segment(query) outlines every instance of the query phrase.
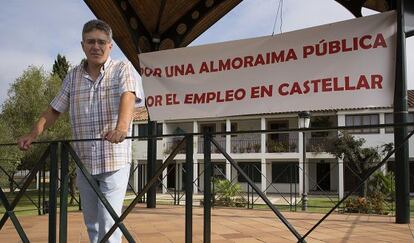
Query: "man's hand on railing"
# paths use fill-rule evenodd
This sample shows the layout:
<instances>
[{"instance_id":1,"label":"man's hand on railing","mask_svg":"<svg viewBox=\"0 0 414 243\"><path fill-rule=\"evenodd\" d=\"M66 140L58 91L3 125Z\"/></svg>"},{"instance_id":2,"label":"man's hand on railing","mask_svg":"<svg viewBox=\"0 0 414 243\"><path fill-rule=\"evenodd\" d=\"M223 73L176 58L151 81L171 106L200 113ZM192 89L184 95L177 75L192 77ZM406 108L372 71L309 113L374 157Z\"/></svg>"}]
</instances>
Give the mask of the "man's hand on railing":
<instances>
[{"instance_id":1,"label":"man's hand on railing","mask_svg":"<svg viewBox=\"0 0 414 243\"><path fill-rule=\"evenodd\" d=\"M123 131L118 129L114 129L104 134L103 138L108 141L112 143L120 143L125 140L125 139L127 136L127 131Z\"/></svg>"},{"instance_id":2,"label":"man's hand on railing","mask_svg":"<svg viewBox=\"0 0 414 243\"><path fill-rule=\"evenodd\" d=\"M25 135L19 138L17 144L18 142L18 145L19 149L25 151L31 148L32 141L33 142L36 138L38 136L36 136L31 133L26 135Z\"/></svg>"}]
</instances>

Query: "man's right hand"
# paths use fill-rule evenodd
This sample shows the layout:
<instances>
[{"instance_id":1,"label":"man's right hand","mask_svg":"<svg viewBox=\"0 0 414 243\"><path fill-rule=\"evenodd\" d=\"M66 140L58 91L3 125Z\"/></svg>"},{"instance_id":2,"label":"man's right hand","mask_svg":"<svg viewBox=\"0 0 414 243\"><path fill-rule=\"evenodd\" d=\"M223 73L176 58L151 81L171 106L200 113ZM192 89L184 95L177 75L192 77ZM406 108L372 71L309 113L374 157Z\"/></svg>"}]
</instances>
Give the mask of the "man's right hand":
<instances>
[{"instance_id":1,"label":"man's right hand","mask_svg":"<svg viewBox=\"0 0 414 243\"><path fill-rule=\"evenodd\" d=\"M27 134L18 139L18 145L19 149L25 151L29 149L30 149L32 143L36 138L37 137L32 134Z\"/></svg>"}]
</instances>

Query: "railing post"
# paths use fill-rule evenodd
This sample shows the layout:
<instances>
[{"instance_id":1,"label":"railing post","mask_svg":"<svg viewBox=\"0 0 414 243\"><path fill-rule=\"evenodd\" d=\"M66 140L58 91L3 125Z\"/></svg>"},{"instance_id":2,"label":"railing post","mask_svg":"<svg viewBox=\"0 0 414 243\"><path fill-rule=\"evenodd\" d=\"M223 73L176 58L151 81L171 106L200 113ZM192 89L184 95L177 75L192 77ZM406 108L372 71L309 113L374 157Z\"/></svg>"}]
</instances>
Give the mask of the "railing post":
<instances>
[{"instance_id":1,"label":"railing post","mask_svg":"<svg viewBox=\"0 0 414 243\"><path fill-rule=\"evenodd\" d=\"M67 242L67 216L68 192L69 170L69 155L66 146L61 146L61 172L60 170L61 175L60 196L60 213L59 236L59 243L63 243Z\"/></svg>"},{"instance_id":2,"label":"railing post","mask_svg":"<svg viewBox=\"0 0 414 243\"><path fill-rule=\"evenodd\" d=\"M308 200L307 187L307 177L306 173L309 173L307 172L306 153L306 133L304 132L302 132L303 136L303 148L302 153L303 159L302 178L302 211L307 211L308 204Z\"/></svg>"},{"instance_id":3,"label":"railing post","mask_svg":"<svg viewBox=\"0 0 414 243\"><path fill-rule=\"evenodd\" d=\"M210 243L211 241L211 173L211 134L205 133L204 136L204 192L204 225L203 242L206 243Z\"/></svg>"},{"instance_id":4,"label":"railing post","mask_svg":"<svg viewBox=\"0 0 414 243\"><path fill-rule=\"evenodd\" d=\"M156 169L156 163L157 145L157 141L155 136L157 135L157 126L155 121L148 121L148 136L149 136L148 140L147 159L147 183L154 176ZM155 208L156 206L156 186L155 184L148 190L147 195L147 208Z\"/></svg>"},{"instance_id":5,"label":"railing post","mask_svg":"<svg viewBox=\"0 0 414 243\"><path fill-rule=\"evenodd\" d=\"M394 123L403 123L407 122L408 113L407 98L406 73L406 64L405 60L406 50L405 45L406 39L404 28L405 28L404 15L404 3L409 1L398 0L396 8L397 10L397 46L396 53L394 103ZM396 223L405 224L410 223L410 211L409 170L409 153L408 142L405 142L401 148L395 152L395 158L396 164L395 169L396 191ZM394 127L394 142L397 147L407 134L407 126L402 127Z\"/></svg>"},{"instance_id":6,"label":"railing post","mask_svg":"<svg viewBox=\"0 0 414 243\"><path fill-rule=\"evenodd\" d=\"M193 198L193 137L194 136L190 135L186 137L186 152L185 175L185 194L186 192L185 201L185 243L192 243L192 218L193 212L192 214Z\"/></svg>"},{"instance_id":7,"label":"railing post","mask_svg":"<svg viewBox=\"0 0 414 243\"><path fill-rule=\"evenodd\" d=\"M57 196L58 166L57 155L58 143L54 142L50 145L51 147L50 162L50 167L49 190L49 242L56 242L56 233L57 217L56 213L57 201Z\"/></svg>"},{"instance_id":8,"label":"railing post","mask_svg":"<svg viewBox=\"0 0 414 243\"><path fill-rule=\"evenodd\" d=\"M48 206L46 204L46 163L43 164L42 173L42 192L42 214L44 214L48 213Z\"/></svg>"},{"instance_id":9,"label":"railing post","mask_svg":"<svg viewBox=\"0 0 414 243\"><path fill-rule=\"evenodd\" d=\"M41 204L41 171L40 169L37 173L36 178L37 187L38 205L38 215L41 215L42 214L41 207L42 207Z\"/></svg>"}]
</instances>

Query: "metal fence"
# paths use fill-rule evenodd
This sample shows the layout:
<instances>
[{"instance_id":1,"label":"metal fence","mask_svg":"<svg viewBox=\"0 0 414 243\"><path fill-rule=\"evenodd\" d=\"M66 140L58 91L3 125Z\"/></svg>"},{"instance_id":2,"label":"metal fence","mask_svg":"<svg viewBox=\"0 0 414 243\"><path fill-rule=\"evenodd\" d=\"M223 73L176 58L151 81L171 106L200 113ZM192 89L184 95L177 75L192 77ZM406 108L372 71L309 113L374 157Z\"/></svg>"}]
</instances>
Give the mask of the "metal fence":
<instances>
[{"instance_id":1,"label":"metal fence","mask_svg":"<svg viewBox=\"0 0 414 243\"><path fill-rule=\"evenodd\" d=\"M325 216L303 235L298 232L283 215L279 206L271 201L263 190L257 186L254 174L260 173L260 169L254 165L244 168L227 153L221 142L212 137L219 134L229 135L232 132L196 134L181 134L182 137L162 164L151 176L147 176L146 181L141 178L141 187L134 191L134 199L121 215L117 215L100 191L98 186L92 178L73 149L71 143L77 141L56 141L48 142L48 147L22 183L12 201L8 200L2 186L0 189L0 197L2 204L6 211L0 221L0 231L8 219L12 221L22 241L29 242L24 230L15 214L15 209L19 202L25 194L31 183L47 164L50 172L50 177L48 182L48 191L44 188L40 194L48 192L49 233L49 242L57 242L57 230L59 230L59 242L67 242L67 223L69 167L69 161L73 160L87 180L114 220L114 224L101 241L106 241L114 231L118 228L122 231L128 242L136 242L123 223L128 215L138 203L142 201L151 188L162 181L163 171L168 169L169 165L173 164L176 155L185 147L185 161L182 172L184 185L192 186L184 186L185 200L185 236L186 242L192 242L192 219L194 179L194 173L203 173L203 203L204 213L203 238L204 242L211 242L211 209L217 199L214 194L213 177L220 177L220 172L214 173L215 166L211 159L212 148L223 156L237 173L237 181L243 180L247 184L247 189L244 195L247 199L247 207L252 208L259 199L265 204L296 238L300 242L305 242L307 236L316 228L332 213L337 210L348 198L359 190L373 174L387 164L388 159L414 134L412 130L399 145L398 144L380 161L363 173L354 172L358 179L354 184L345 194L343 198L336 198L331 200L332 206ZM296 173L291 172L302 169L293 164L285 168L290 173L291 189L289 198L283 198L292 210L301 202L298 198ZM203 143L203 160L204 166L203 171L193 172L194 165L193 160L193 136L201 136ZM236 133L265 133L308 132L326 129L280 129L282 130L254 131L241 131ZM357 127L347 127L325 128L329 130L367 128L376 126L361 126ZM142 139L155 140L157 135L146 137L132 137ZM274 177L265 180L270 180L268 189L272 186ZM60 205L59 216L59 224L57 224L57 209ZM316 190L323 191L316 180ZM402 126L414 125L413 123L396 124ZM40 211L42 203L35 203ZM179 183L176 187L177 193L181 189ZM180 196L176 197L179 205ZM93 140L83 140L80 142L87 142ZM44 176L39 176L45 180ZM13 146L9 144L4 146ZM60 171L58 167L60 163Z\"/></svg>"}]
</instances>

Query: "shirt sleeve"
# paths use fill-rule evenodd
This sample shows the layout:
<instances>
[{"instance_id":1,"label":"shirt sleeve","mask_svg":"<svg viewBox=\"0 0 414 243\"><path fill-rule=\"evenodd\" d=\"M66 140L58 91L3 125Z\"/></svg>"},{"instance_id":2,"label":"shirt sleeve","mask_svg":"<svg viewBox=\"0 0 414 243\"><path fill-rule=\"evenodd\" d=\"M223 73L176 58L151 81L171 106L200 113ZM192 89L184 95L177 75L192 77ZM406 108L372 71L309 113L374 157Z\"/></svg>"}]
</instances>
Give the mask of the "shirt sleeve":
<instances>
[{"instance_id":1,"label":"shirt sleeve","mask_svg":"<svg viewBox=\"0 0 414 243\"><path fill-rule=\"evenodd\" d=\"M70 90L70 86L72 73L71 71L65 78L63 81L62 87L58 94L55 97L51 102L50 105L53 109L61 113L68 111L69 107Z\"/></svg>"},{"instance_id":2,"label":"shirt sleeve","mask_svg":"<svg viewBox=\"0 0 414 243\"><path fill-rule=\"evenodd\" d=\"M125 61L121 68L120 77L120 94L121 94L128 91L130 92L134 92L136 97L136 102L135 106L137 107L141 107L145 105L145 97L142 84L142 80L138 73L129 61Z\"/></svg>"}]
</instances>

